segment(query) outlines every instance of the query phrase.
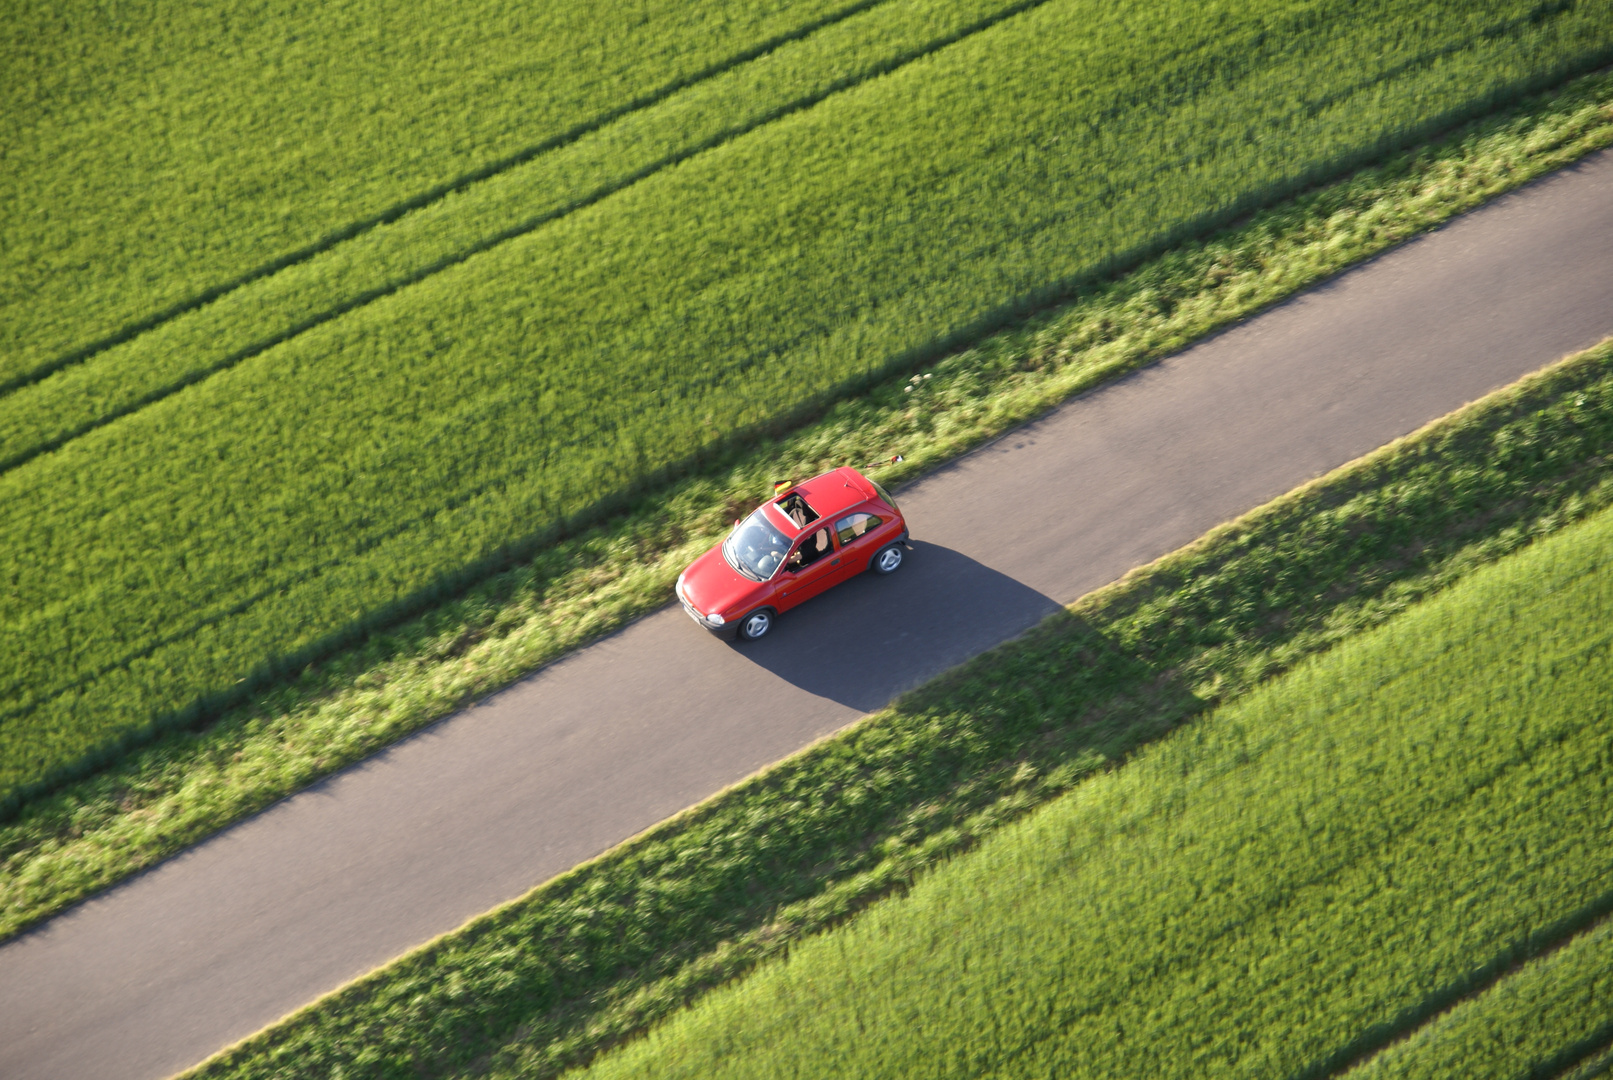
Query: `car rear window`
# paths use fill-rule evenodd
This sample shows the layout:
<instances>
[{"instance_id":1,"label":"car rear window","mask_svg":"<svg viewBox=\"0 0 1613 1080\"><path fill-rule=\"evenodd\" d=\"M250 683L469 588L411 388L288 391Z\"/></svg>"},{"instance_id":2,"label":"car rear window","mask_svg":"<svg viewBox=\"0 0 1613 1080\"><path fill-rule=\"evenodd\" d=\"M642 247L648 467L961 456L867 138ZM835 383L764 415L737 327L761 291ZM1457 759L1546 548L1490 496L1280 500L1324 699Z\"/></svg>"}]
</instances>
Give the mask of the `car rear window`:
<instances>
[{"instance_id":1,"label":"car rear window","mask_svg":"<svg viewBox=\"0 0 1613 1080\"><path fill-rule=\"evenodd\" d=\"M843 546L851 543L883 523L880 517L864 512L859 512L847 516L837 521L835 527L839 542Z\"/></svg>"}]
</instances>

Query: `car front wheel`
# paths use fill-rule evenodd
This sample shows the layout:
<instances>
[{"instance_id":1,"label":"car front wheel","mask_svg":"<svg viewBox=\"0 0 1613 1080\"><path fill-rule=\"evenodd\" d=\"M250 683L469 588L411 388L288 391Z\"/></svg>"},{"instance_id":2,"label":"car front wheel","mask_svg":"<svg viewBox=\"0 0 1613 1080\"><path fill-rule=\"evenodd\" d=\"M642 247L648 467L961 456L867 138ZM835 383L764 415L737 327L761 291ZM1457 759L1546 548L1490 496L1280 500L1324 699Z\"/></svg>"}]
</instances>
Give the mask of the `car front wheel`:
<instances>
[{"instance_id":1,"label":"car front wheel","mask_svg":"<svg viewBox=\"0 0 1613 1080\"><path fill-rule=\"evenodd\" d=\"M773 613L765 608L747 615L739 624L738 635L742 640L755 640L762 637L770 630L773 623Z\"/></svg>"},{"instance_id":2,"label":"car front wheel","mask_svg":"<svg viewBox=\"0 0 1613 1080\"><path fill-rule=\"evenodd\" d=\"M899 543L891 543L877 552L871 562L870 567L876 574L886 575L892 573L902 565L905 555L903 546Z\"/></svg>"}]
</instances>

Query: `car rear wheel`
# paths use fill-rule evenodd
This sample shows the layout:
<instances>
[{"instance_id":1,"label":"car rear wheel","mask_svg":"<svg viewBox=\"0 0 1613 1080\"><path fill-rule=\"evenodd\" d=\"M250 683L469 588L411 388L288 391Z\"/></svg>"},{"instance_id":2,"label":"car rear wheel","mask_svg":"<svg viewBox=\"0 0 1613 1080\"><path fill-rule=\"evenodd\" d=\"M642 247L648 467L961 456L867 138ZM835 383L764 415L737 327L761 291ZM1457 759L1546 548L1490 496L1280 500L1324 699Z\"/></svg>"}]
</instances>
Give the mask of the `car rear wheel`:
<instances>
[{"instance_id":1,"label":"car rear wheel","mask_svg":"<svg viewBox=\"0 0 1613 1080\"><path fill-rule=\"evenodd\" d=\"M902 565L905 557L905 552L901 543L893 543L886 546L876 553L870 564L870 568L874 573L884 575L892 573Z\"/></svg>"},{"instance_id":2,"label":"car rear wheel","mask_svg":"<svg viewBox=\"0 0 1613 1080\"><path fill-rule=\"evenodd\" d=\"M755 640L765 635L770 630L773 623L773 613L766 609L760 609L746 616L739 624L738 635L742 640Z\"/></svg>"}]
</instances>

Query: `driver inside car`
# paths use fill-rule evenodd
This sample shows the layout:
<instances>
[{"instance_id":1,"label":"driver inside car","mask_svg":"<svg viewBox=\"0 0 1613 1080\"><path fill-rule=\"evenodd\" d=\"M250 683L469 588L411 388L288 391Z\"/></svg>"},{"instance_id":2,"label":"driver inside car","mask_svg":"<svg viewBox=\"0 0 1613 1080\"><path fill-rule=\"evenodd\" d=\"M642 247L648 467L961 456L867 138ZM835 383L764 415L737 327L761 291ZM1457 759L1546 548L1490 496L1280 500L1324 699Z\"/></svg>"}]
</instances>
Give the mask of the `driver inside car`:
<instances>
[{"instance_id":1,"label":"driver inside car","mask_svg":"<svg viewBox=\"0 0 1613 1080\"><path fill-rule=\"evenodd\" d=\"M828 529L820 530L805 541L791 557L790 562L791 569L799 569L810 564L828 553L831 546Z\"/></svg>"}]
</instances>

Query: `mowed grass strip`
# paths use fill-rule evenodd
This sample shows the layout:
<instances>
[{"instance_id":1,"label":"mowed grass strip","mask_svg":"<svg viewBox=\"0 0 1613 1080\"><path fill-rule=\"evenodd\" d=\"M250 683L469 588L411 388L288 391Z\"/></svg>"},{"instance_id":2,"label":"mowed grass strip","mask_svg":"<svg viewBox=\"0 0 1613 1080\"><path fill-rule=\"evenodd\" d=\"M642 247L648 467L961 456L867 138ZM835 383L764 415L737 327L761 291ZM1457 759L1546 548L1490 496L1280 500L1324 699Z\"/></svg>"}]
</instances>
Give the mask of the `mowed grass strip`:
<instances>
[{"instance_id":1,"label":"mowed grass strip","mask_svg":"<svg viewBox=\"0 0 1613 1080\"><path fill-rule=\"evenodd\" d=\"M577 209L687 157L911 60L1042 0L889 0L688 87L555 149L250 284L0 399L0 472L293 336Z\"/></svg>"},{"instance_id":2,"label":"mowed grass strip","mask_svg":"<svg viewBox=\"0 0 1613 1080\"><path fill-rule=\"evenodd\" d=\"M1319 1075L1613 906L1613 532L1613 512L1606 511L1470 577L1381 628L1348 642L1146 750L1121 770L1090 782L833 932L798 944L784 960L706 998L639 1042L579 1075L594 1077L1254 1077ZM1536 1047L1570 1051L1608 1022L1586 1014L1591 985L1566 1002L1572 1025L1546 1013Z\"/></svg>"},{"instance_id":3,"label":"mowed grass strip","mask_svg":"<svg viewBox=\"0 0 1613 1080\"><path fill-rule=\"evenodd\" d=\"M1428 1080L1463 1077L1479 1080L1561 1076L1613 1044L1613 922L1605 921L1546 956L1525 964L1496 983L1345 1074L1351 1080Z\"/></svg>"},{"instance_id":4,"label":"mowed grass strip","mask_svg":"<svg viewBox=\"0 0 1613 1080\"><path fill-rule=\"evenodd\" d=\"M955 345L1106 270L1604 54L1613 43L1613 0L1591 0L1550 13L1506 2L1455 11L1434 2L1334 9L1272 0L1114 9L1085 0L1057 0L768 126L308 333L0 477L0 499L18 510L0 522L0 633L0 805L98 765L160 729L213 715L251 690L481 578L748 434L779 428L897 368Z\"/></svg>"},{"instance_id":5,"label":"mowed grass strip","mask_svg":"<svg viewBox=\"0 0 1613 1080\"><path fill-rule=\"evenodd\" d=\"M175 731L92 778L70 785L0 824L0 936L15 931L366 754L590 639L665 603L675 574L781 474L804 475L902 450L907 462L881 473L892 481L923 472L1075 392L1121 373L1496 194L1613 140L1613 75L1599 74L1472 125L1445 140L1258 215L1234 231L1179 249L1046 315L940 361L916 391L906 378L890 380L774 445L765 445L643 500L632 513L543 551L538 557L257 697L200 732ZM1515 498L1536 482L1546 486L1484 528L1511 528L1564 496L1560 460L1523 473L1510 457L1511 497L1492 487L1477 502ZM1595 450L1578 443L1564 446L1569 461ZM1554 420L1552 438L1566 437Z\"/></svg>"},{"instance_id":6,"label":"mowed grass strip","mask_svg":"<svg viewBox=\"0 0 1613 1080\"><path fill-rule=\"evenodd\" d=\"M534 6L505 0L399 6L361 0L310 5L288 0L173 5L143 0L109 11L91 2L18 4L0 29L0 72L8 106L0 117L6 164L0 178L0 387L11 387L435 196L869 3L801 0L759 5L722 0L695 8L659 0Z\"/></svg>"},{"instance_id":7,"label":"mowed grass strip","mask_svg":"<svg viewBox=\"0 0 1613 1080\"><path fill-rule=\"evenodd\" d=\"M303 1010L197 1069L201 1076L363 1075L553 1075L680 1009L689 1000L913 880L918 873L1072 788L1184 720L1408 608L1474 568L1613 502L1608 433L1613 429L1613 344L1517 384L1239 520L1082 601L1025 637L986 654L843 734L819 744Z\"/></svg>"}]
</instances>

